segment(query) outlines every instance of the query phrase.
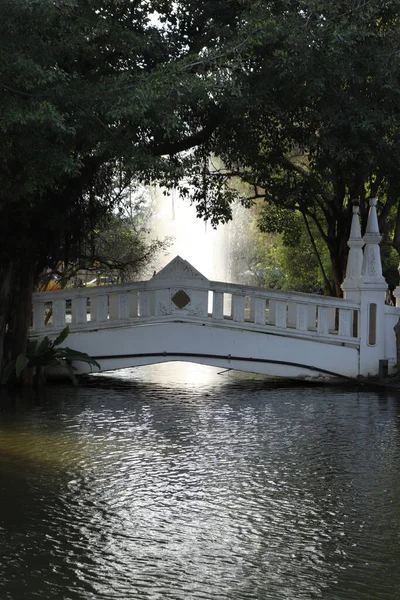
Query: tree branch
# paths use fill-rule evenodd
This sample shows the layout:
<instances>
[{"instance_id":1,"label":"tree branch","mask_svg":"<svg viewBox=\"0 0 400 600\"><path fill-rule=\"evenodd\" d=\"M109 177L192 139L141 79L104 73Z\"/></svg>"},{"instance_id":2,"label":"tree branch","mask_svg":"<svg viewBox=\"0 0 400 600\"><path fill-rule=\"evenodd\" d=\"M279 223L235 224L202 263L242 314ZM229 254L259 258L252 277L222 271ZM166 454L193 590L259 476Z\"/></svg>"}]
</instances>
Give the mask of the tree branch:
<instances>
[{"instance_id":1,"label":"tree branch","mask_svg":"<svg viewBox=\"0 0 400 600\"><path fill-rule=\"evenodd\" d=\"M314 237L311 231L306 215L302 212L301 214L302 214L306 227L309 238L312 246L320 267L326 285L330 292L332 291L330 282L326 274L320 255L315 243Z\"/></svg>"},{"instance_id":2,"label":"tree branch","mask_svg":"<svg viewBox=\"0 0 400 600\"><path fill-rule=\"evenodd\" d=\"M220 118L219 115L215 114L210 117L209 123L201 130L186 138L180 140L170 141L165 141L158 144L150 145L149 150L153 156L174 155L188 150L196 146L198 146L208 141L216 129L220 122Z\"/></svg>"}]
</instances>

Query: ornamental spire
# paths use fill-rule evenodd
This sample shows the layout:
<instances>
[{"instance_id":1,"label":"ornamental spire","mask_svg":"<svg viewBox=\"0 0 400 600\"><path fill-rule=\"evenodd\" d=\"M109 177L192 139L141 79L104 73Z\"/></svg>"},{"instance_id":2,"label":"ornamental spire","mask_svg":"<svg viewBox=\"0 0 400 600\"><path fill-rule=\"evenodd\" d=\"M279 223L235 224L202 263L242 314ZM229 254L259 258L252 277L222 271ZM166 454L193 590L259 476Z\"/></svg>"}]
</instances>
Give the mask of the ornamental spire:
<instances>
[{"instance_id":1,"label":"ornamental spire","mask_svg":"<svg viewBox=\"0 0 400 600\"><path fill-rule=\"evenodd\" d=\"M364 251L364 256L361 274L363 283L386 283L382 273L382 267L380 249L379 244L382 238L379 231L378 221L376 209L377 202L377 198L371 198L369 202L370 206L366 230L363 239L365 244Z\"/></svg>"},{"instance_id":2,"label":"ornamental spire","mask_svg":"<svg viewBox=\"0 0 400 600\"><path fill-rule=\"evenodd\" d=\"M353 211L351 227L349 241L348 239L349 252L346 271L346 276L343 283L344 287L348 283L354 283L355 281L360 279L362 273L363 255L362 249L365 244L361 235L361 231L359 215L359 206L357 202L353 200Z\"/></svg>"}]
</instances>

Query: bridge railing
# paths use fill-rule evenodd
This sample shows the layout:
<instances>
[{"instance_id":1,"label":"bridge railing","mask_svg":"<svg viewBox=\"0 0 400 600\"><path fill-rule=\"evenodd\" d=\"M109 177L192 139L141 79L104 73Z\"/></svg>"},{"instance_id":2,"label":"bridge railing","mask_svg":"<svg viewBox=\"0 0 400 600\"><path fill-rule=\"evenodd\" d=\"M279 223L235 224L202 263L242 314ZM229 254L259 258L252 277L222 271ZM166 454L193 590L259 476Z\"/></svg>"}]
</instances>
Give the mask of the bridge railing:
<instances>
[{"instance_id":1,"label":"bridge railing","mask_svg":"<svg viewBox=\"0 0 400 600\"><path fill-rule=\"evenodd\" d=\"M359 343L359 314L360 306L358 302L316 295L272 290L211 281L183 281L168 282L153 280L124 285L83 288L35 293L33 301L32 334L57 332L69 324L72 331L125 326L153 321L178 320L212 322L219 325L249 329L276 331L283 335L294 335L324 338L328 341Z\"/></svg>"},{"instance_id":2,"label":"bridge railing","mask_svg":"<svg viewBox=\"0 0 400 600\"><path fill-rule=\"evenodd\" d=\"M249 323L259 326L273 327L282 330L288 329L291 333L315 333L318 337L327 336L358 339L359 304L357 302L311 294L305 294L255 288L246 288L232 284L221 284L217 282L212 282L213 305L212 318L231 320L240 323ZM221 305L223 309L221 315Z\"/></svg>"}]
</instances>

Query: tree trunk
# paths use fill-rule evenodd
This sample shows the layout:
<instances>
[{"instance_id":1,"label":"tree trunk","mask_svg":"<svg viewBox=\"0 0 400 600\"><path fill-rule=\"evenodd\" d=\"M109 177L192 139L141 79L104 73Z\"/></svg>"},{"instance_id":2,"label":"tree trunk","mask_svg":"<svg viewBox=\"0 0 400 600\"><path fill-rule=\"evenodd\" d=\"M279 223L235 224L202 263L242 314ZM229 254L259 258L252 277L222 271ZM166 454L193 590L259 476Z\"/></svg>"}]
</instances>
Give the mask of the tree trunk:
<instances>
[{"instance_id":1,"label":"tree trunk","mask_svg":"<svg viewBox=\"0 0 400 600\"><path fill-rule=\"evenodd\" d=\"M8 357L4 355L5 338L7 330L8 321L12 298L14 267L14 262L11 260L6 269L0 272L0 350L0 374L3 367L3 363L6 362Z\"/></svg>"},{"instance_id":2,"label":"tree trunk","mask_svg":"<svg viewBox=\"0 0 400 600\"><path fill-rule=\"evenodd\" d=\"M335 289L335 297L343 297L343 292L341 286L345 276L345 272L344 265L347 259L347 253L345 257L339 248L329 248L332 266L333 277L334 281Z\"/></svg>"},{"instance_id":3,"label":"tree trunk","mask_svg":"<svg viewBox=\"0 0 400 600\"><path fill-rule=\"evenodd\" d=\"M19 273L19 280L13 295L13 303L11 308L10 315L8 346L10 350L12 358L26 353L27 336L28 330L31 324L32 299L34 284L34 270L24 269L23 273Z\"/></svg>"},{"instance_id":4,"label":"tree trunk","mask_svg":"<svg viewBox=\"0 0 400 600\"><path fill-rule=\"evenodd\" d=\"M0 309L0 349L3 366L7 363L16 358L19 354L26 354L27 334L31 323L32 301L32 296L34 287L35 271L34 265L25 261L24 267L21 268L21 262L11 261L8 266L1 284Z\"/></svg>"}]
</instances>

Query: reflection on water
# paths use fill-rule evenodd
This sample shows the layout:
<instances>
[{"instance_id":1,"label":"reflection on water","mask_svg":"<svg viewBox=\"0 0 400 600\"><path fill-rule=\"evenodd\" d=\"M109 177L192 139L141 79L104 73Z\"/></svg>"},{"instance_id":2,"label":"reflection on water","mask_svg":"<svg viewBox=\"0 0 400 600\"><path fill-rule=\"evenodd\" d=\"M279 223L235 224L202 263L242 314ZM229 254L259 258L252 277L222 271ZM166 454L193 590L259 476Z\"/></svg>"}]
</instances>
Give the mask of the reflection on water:
<instances>
[{"instance_id":1,"label":"reflection on water","mask_svg":"<svg viewBox=\"0 0 400 600\"><path fill-rule=\"evenodd\" d=\"M400 494L399 405L397 396L327 388L284 386L263 378L181 363L172 363L93 377L77 389L59 386L46 389L39 403L31 398L2 399L0 418L0 599L32 599L222 599L327 599L331 600L394 599L400 598Z\"/></svg>"}]
</instances>

